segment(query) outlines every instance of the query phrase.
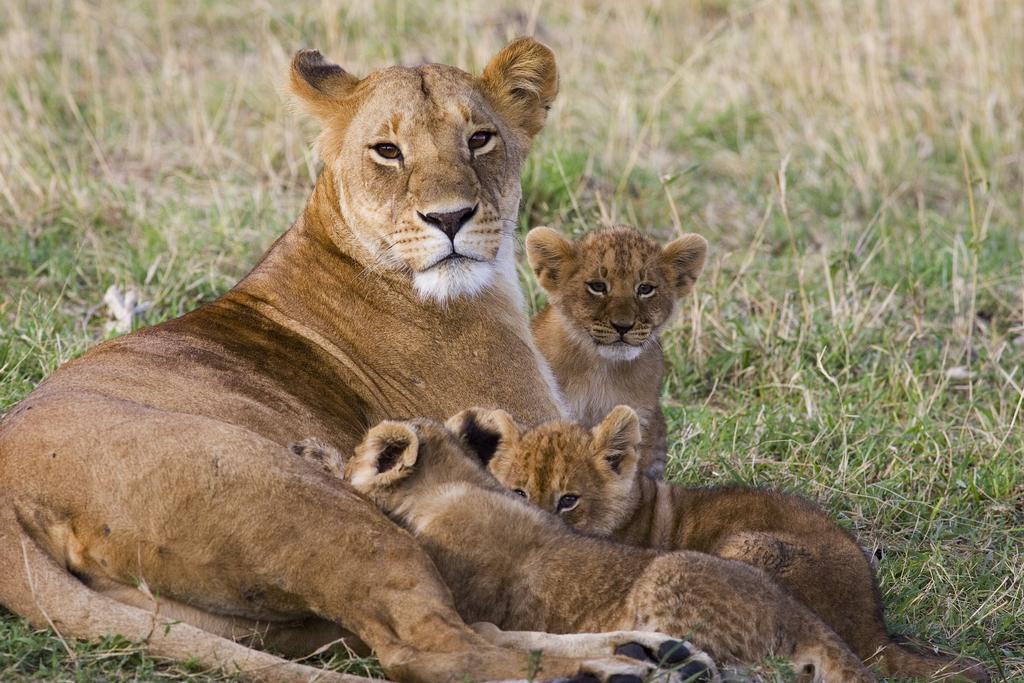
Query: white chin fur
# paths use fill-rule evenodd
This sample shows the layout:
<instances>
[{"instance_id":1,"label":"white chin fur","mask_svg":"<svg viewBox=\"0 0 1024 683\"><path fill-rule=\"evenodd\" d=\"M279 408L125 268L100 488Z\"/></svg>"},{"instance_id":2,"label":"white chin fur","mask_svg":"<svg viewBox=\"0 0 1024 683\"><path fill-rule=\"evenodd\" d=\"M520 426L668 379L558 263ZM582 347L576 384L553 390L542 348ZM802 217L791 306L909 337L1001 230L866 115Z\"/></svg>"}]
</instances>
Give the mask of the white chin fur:
<instances>
[{"instance_id":1,"label":"white chin fur","mask_svg":"<svg viewBox=\"0 0 1024 683\"><path fill-rule=\"evenodd\" d=\"M464 296L472 297L478 295L491 284L494 279L496 268L494 262L482 262L466 260L442 262L426 271L414 273L413 278L414 288L421 298L442 303Z\"/></svg>"},{"instance_id":2,"label":"white chin fur","mask_svg":"<svg viewBox=\"0 0 1024 683\"><path fill-rule=\"evenodd\" d=\"M642 352L642 347L638 346L630 346L623 344L618 344L614 345L600 345L596 346L597 353L602 357L609 360L622 361L631 361L636 359Z\"/></svg>"}]
</instances>

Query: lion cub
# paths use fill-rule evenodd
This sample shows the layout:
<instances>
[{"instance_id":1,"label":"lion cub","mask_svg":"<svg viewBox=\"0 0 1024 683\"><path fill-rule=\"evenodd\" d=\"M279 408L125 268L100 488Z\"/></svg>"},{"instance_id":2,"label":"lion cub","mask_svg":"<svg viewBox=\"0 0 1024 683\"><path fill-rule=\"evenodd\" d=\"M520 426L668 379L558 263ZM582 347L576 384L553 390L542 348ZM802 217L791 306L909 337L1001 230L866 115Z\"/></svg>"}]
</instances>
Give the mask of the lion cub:
<instances>
[{"instance_id":1,"label":"lion cub","mask_svg":"<svg viewBox=\"0 0 1024 683\"><path fill-rule=\"evenodd\" d=\"M588 427L596 424L618 403L633 406L641 417L643 438L640 446L641 470L655 478L661 478L666 458L665 420L658 404L665 363L657 335L671 316L678 300L690 292L705 263L708 242L697 234L686 234L662 247L656 241L625 225L589 233L578 242L571 242L550 228L538 227L529 232L525 243L529 262L550 302L532 321L533 340L548 363L575 419Z\"/></svg>"},{"instance_id":2,"label":"lion cub","mask_svg":"<svg viewBox=\"0 0 1024 683\"><path fill-rule=\"evenodd\" d=\"M503 629L572 633L630 630L655 631L691 641L718 661L751 663L772 655L789 657L798 671L826 681L873 681L874 677L828 626L759 571L744 564L694 552L665 552L631 547L575 533L558 520L506 491L472 452L493 438L466 412L449 421L450 430L431 421L384 422L370 430L349 461L329 467L416 536L452 589L459 614L468 621L490 622ZM618 412L594 431L594 442L611 459L635 461L640 428L634 412Z\"/></svg>"},{"instance_id":3,"label":"lion cub","mask_svg":"<svg viewBox=\"0 0 1024 683\"><path fill-rule=\"evenodd\" d=\"M557 515L574 528L645 548L697 551L745 563L765 572L831 626L863 661L877 663L888 676L931 677L956 673L972 680L989 680L982 667L973 663L957 663L951 658L919 655L893 642L885 626L882 603L870 563L853 536L837 525L818 507L794 495L739 487L689 488L652 480L638 473L637 456L631 447L608 450L601 434L636 417L628 406L617 406L593 431L569 422L554 422L522 432L505 411L474 409L457 417L465 424L474 424L471 444L499 480L518 495ZM627 432L631 446L636 446L636 435Z\"/></svg>"}]
</instances>

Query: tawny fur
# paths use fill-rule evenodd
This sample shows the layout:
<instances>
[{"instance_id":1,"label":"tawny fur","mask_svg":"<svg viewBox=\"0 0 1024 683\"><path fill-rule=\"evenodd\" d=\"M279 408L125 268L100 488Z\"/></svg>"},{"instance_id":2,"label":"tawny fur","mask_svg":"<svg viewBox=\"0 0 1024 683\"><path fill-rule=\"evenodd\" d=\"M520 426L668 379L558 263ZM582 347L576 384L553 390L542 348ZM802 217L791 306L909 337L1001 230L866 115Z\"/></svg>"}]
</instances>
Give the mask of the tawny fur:
<instances>
[{"instance_id":1,"label":"tawny fur","mask_svg":"<svg viewBox=\"0 0 1024 683\"><path fill-rule=\"evenodd\" d=\"M975 662L959 662L951 658L916 654L892 641L885 626L882 603L872 567L855 538L832 521L819 507L795 495L740 487L692 488L653 481L639 473L636 456L630 445L610 455L600 435L623 420L630 420L628 408L617 408L593 432L570 422L555 422L522 432L504 412L476 411L475 422L496 435L487 446L493 448L488 467L502 483L581 531L598 534L641 548L696 551L743 562L764 571L835 630L863 661L878 665L889 676L930 678L960 675L973 680L987 680L987 674ZM566 496L576 499L573 508L559 510L559 502Z\"/></svg>"},{"instance_id":2,"label":"tawny fur","mask_svg":"<svg viewBox=\"0 0 1024 683\"><path fill-rule=\"evenodd\" d=\"M541 630L556 633L640 628L688 639L718 660L748 664L772 655L789 657L798 671L824 681L873 681L873 676L830 628L760 571L744 564L696 552L665 552L637 548L577 534L556 519L505 490L468 448L482 433L471 412L458 415L448 422L454 433L432 421L386 422L372 429L345 467L345 479L418 537L453 590L458 611L468 620L490 622L507 629ZM623 420L599 435L609 453L640 436L635 414L631 420Z\"/></svg>"},{"instance_id":3,"label":"tawny fur","mask_svg":"<svg viewBox=\"0 0 1024 683\"><path fill-rule=\"evenodd\" d=\"M664 246L627 225L591 232L577 242L571 242L549 228L536 228L527 235L527 254L532 267L550 302L534 319L531 326L536 345L550 366L572 416L586 426L594 426L617 404L633 406L641 418L643 438L640 448L642 470L649 475L660 479L666 461L666 425L659 403L665 363L658 334L671 317L678 300L689 293L703 268L708 244L699 235L687 234ZM594 284L602 286L606 291L594 292ZM629 330L622 335L614 326Z\"/></svg>"},{"instance_id":4,"label":"tawny fur","mask_svg":"<svg viewBox=\"0 0 1024 683\"><path fill-rule=\"evenodd\" d=\"M180 624L177 617L229 637L309 629L299 649L308 652L346 628L375 650L389 676L413 682L522 677L527 655L491 645L464 624L431 560L409 535L332 476L289 453L286 444L311 435L344 452L355 446L367 427L386 417L443 416L478 403L504 406L527 423L561 414L542 360L534 349L523 312L512 249L520 192L519 170L554 92L558 76L550 49L522 38L497 55L481 79L449 66L392 67L358 79L308 50L295 56L290 83L299 101L323 124L318 146L325 164L303 213L246 277L224 296L181 317L104 343L60 368L0 421L0 603L40 626L52 625L68 636L91 638L114 632L147 642L152 652L263 679L272 666L308 678L308 671ZM458 205L478 207L453 241L416 214ZM371 147L387 139L405 151L401 164L384 164ZM471 154L465 141L480 128L496 136L489 153ZM552 658L547 663L550 675L573 674L583 668L579 660ZM468 259L448 259L454 247Z\"/></svg>"}]
</instances>

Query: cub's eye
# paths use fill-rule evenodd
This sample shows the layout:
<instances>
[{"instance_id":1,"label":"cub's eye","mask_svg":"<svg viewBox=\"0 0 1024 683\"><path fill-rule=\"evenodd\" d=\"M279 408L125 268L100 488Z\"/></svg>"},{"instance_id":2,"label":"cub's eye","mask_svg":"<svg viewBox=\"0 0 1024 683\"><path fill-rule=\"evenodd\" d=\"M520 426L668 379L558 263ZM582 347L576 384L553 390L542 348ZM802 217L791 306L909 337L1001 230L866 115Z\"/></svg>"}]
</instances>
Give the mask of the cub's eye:
<instances>
[{"instance_id":1,"label":"cub's eye","mask_svg":"<svg viewBox=\"0 0 1024 683\"><path fill-rule=\"evenodd\" d=\"M372 146L372 148L381 158L392 160L401 158L402 154L398 146L391 143L380 143Z\"/></svg>"},{"instance_id":2,"label":"cub's eye","mask_svg":"<svg viewBox=\"0 0 1024 683\"><path fill-rule=\"evenodd\" d=\"M638 285L637 290L638 295L642 297L646 297L650 296L654 293L656 289L655 285L647 283L642 283Z\"/></svg>"},{"instance_id":3,"label":"cub's eye","mask_svg":"<svg viewBox=\"0 0 1024 683\"><path fill-rule=\"evenodd\" d=\"M470 150L477 150L487 145L493 137L493 133L486 131L477 131L470 136L468 140L468 146Z\"/></svg>"},{"instance_id":4,"label":"cub's eye","mask_svg":"<svg viewBox=\"0 0 1024 683\"><path fill-rule=\"evenodd\" d=\"M557 512L564 512L574 509L579 503L579 497L571 494L567 494L560 497L557 504Z\"/></svg>"},{"instance_id":5,"label":"cub's eye","mask_svg":"<svg viewBox=\"0 0 1024 683\"><path fill-rule=\"evenodd\" d=\"M592 294L597 295L604 295L607 291L607 283L600 281L594 281L586 283L588 291Z\"/></svg>"},{"instance_id":6,"label":"cub's eye","mask_svg":"<svg viewBox=\"0 0 1024 683\"><path fill-rule=\"evenodd\" d=\"M525 499L529 499L527 493L523 490L518 488L513 490L513 493Z\"/></svg>"}]
</instances>

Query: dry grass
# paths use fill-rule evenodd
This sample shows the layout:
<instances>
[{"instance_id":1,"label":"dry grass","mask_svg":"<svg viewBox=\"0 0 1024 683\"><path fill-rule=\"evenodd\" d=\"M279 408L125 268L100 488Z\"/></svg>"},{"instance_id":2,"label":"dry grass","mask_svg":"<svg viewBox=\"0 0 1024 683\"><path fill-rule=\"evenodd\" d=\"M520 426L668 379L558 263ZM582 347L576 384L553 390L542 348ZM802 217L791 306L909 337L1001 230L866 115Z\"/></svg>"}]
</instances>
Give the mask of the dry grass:
<instances>
[{"instance_id":1,"label":"dry grass","mask_svg":"<svg viewBox=\"0 0 1024 683\"><path fill-rule=\"evenodd\" d=\"M685 317L665 342L674 366L665 392L675 439L671 474L684 481L737 480L790 487L821 499L841 520L883 551L880 578L894 627L984 659L1006 680L1024 678L1024 415L1024 5L1013 0L770 1L515 3L323 2L303 4L52 2L7 0L0 15L0 410L12 405L49 371L105 335L99 303L109 284L137 288L153 305L144 323L174 316L225 290L297 214L317 169L308 145L314 129L288 111L279 90L291 52L314 45L357 74L393 62L443 61L478 70L508 37L533 32L556 49L562 71L562 94L524 174L523 223L580 231L608 222L631 221L664 236L681 227L704 233L714 246L709 269ZM8 617L0 621L0 675L89 679L191 676L189 670L116 654L123 643L86 648L69 658L56 640Z\"/></svg>"}]
</instances>

